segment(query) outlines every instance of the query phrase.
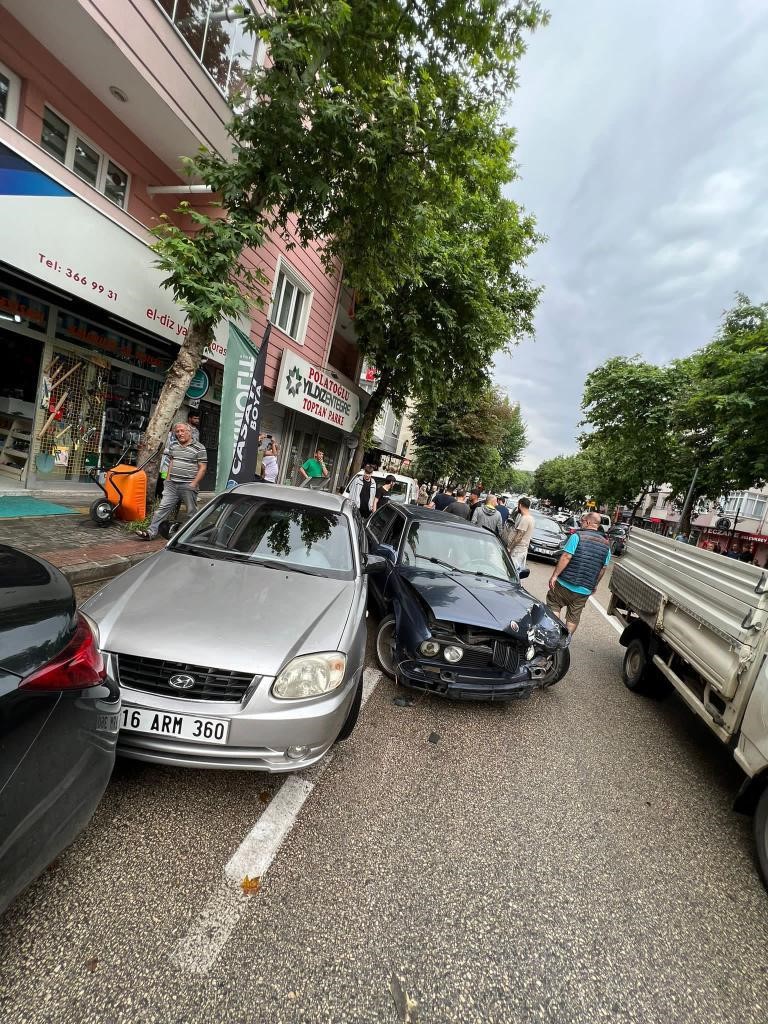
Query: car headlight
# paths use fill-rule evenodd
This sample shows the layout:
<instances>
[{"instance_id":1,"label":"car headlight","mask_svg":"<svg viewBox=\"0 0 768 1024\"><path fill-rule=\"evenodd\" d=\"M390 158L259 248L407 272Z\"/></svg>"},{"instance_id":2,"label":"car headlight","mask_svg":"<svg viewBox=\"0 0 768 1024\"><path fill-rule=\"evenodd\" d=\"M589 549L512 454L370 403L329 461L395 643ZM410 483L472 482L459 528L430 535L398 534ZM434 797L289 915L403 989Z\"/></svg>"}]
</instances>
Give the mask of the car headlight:
<instances>
[{"instance_id":1,"label":"car headlight","mask_svg":"<svg viewBox=\"0 0 768 1024\"><path fill-rule=\"evenodd\" d=\"M443 651L443 655L446 661L450 663L458 663L463 657L463 650L456 646L451 645L445 647Z\"/></svg>"},{"instance_id":2,"label":"car headlight","mask_svg":"<svg viewBox=\"0 0 768 1024\"><path fill-rule=\"evenodd\" d=\"M429 640L421 643L419 650L421 654L427 657L436 657L440 652L440 644L433 640Z\"/></svg>"},{"instance_id":3,"label":"car headlight","mask_svg":"<svg viewBox=\"0 0 768 1024\"><path fill-rule=\"evenodd\" d=\"M300 699L312 697L327 693L338 687L344 679L346 667L346 656L338 651L297 657L286 666L278 675L272 687L273 695L281 699Z\"/></svg>"}]
</instances>

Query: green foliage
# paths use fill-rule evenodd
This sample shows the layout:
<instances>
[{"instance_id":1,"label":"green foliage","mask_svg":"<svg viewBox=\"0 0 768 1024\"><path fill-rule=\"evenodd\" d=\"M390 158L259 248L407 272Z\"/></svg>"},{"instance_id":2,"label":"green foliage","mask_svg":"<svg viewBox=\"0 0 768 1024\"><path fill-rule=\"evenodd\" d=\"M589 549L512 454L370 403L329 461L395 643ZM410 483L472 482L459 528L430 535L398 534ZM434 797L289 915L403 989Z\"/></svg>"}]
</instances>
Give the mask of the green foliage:
<instances>
[{"instance_id":1,"label":"green foliage","mask_svg":"<svg viewBox=\"0 0 768 1024\"><path fill-rule=\"evenodd\" d=\"M459 390L444 404L435 409L425 397L419 401L414 412L412 427L417 450L416 476L430 480L449 479L460 484L473 485L480 482L489 489L502 489L508 486L509 475L515 462L519 459L526 445L526 433L518 405L512 403L496 389L486 384L478 393L466 388Z\"/></svg>"},{"instance_id":2,"label":"green foliage","mask_svg":"<svg viewBox=\"0 0 768 1024\"><path fill-rule=\"evenodd\" d=\"M534 472L532 486L535 497L547 499L557 506L579 506L589 497L597 501L603 501L597 485L598 475L597 468L590 454L585 451L568 456L560 455L541 463Z\"/></svg>"}]
</instances>

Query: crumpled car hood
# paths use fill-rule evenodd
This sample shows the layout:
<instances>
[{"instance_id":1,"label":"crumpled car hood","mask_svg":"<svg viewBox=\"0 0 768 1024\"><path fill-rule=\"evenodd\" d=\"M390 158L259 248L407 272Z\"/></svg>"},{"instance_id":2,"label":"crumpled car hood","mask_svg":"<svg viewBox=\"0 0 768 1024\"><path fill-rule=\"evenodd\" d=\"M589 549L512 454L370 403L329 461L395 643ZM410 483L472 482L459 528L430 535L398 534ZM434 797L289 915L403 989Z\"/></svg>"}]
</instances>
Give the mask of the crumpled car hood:
<instances>
[{"instance_id":1,"label":"crumpled car hood","mask_svg":"<svg viewBox=\"0 0 768 1024\"><path fill-rule=\"evenodd\" d=\"M98 623L102 650L272 676L288 661L299 654L337 650L353 601L355 582L279 570L254 564L217 560L164 550L115 579L83 606L83 611Z\"/></svg>"},{"instance_id":2,"label":"crumpled car hood","mask_svg":"<svg viewBox=\"0 0 768 1024\"><path fill-rule=\"evenodd\" d=\"M520 635L543 619L556 622L543 604L518 585L503 581L468 574L450 573L417 567L400 567L399 572L429 607L435 619ZM511 621L518 623L519 630L510 630Z\"/></svg>"}]
</instances>

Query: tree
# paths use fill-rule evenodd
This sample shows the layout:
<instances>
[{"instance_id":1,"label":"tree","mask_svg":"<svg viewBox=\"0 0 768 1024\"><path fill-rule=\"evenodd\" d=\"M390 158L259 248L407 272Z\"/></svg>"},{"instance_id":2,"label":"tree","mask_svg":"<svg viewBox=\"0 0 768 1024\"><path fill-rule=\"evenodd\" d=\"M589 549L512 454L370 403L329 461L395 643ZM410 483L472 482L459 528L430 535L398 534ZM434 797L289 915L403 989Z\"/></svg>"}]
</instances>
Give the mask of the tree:
<instances>
[{"instance_id":1,"label":"tree","mask_svg":"<svg viewBox=\"0 0 768 1024\"><path fill-rule=\"evenodd\" d=\"M520 458L526 443L525 425L522 420L519 407L487 382L482 389L475 391L466 387L457 390L450 401L433 408L425 396L418 402L414 411L412 428L417 449L416 472L418 477L433 481L445 478L463 485L472 486L478 483L491 490L500 488L513 464Z\"/></svg>"},{"instance_id":2,"label":"tree","mask_svg":"<svg viewBox=\"0 0 768 1024\"><path fill-rule=\"evenodd\" d=\"M686 363L695 386L681 397L679 414L681 422L687 425L708 425L711 435L710 454L723 478L719 493L724 493L729 486L743 488L768 480L768 303L754 306L745 295L739 294L733 308L726 312L716 337Z\"/></svg>"},{"instance_id":3,"label":"tree","mask_svg":"<svg viewBox=\"0 0 768 1024\"><path fill-rule=\"evenodd\" d=\"M682 378L679 365L657 366L636 356L629 358L621 356L611 358L587 375L582 400L583 424L590 429L579 438L584 451L594 450L606 476L602 488L617 502L637 500L636 508L653 485L662 483L667 477L671 461L672 432L671 427L675 399L680 390Z\"/></svg>"},{"instance_id":4,"label":"tree","mask_svg":"<svg viewBox=\"0 0 768 1024\"><path fill-rule=\"evenodd\" d=\"M594 463L588 453L582 452L569 456L559 455L540 464L534 472L533 479L533 492L537 497L546 499L556 506L565 506L584 502L588 496L600 502L601 496L596 486L596 476Z\"/></svg>"},{"instance_id":5,"label":"tree","mask_svg":"<svg viewBox=\"0 0 768 1024\"><path fill-rule=\"evenodd\" d=\"M187 161L187 170L211 186L221 203L214 211L180 209L193 220L194 235L187 236L188 223L165 222L158 230L155 251L167 285L189 317L190 330L165 385L142 445L149 450L161 443L218 320L237 314L258 297L259 275L247 275L239 258L244 247L259 248L267 228L301 240L323 239L326 261L344 261L348 280L370 306L382 304L404 281L420 281L424 240L432 230L432 212L456 194L457 183L478 165L478 127L515 80L516 64L524 49L523 34L547 19L536 0L467 0L458 18L439 0L427 0L417 6L403 0L361 0L353 5L337 0L324 4L278 0L243 19L246 27L264 40L270 59L245 82L249 94L230 124L233 152L224 156L204 151Z\"/></svg>"}]
</instances>

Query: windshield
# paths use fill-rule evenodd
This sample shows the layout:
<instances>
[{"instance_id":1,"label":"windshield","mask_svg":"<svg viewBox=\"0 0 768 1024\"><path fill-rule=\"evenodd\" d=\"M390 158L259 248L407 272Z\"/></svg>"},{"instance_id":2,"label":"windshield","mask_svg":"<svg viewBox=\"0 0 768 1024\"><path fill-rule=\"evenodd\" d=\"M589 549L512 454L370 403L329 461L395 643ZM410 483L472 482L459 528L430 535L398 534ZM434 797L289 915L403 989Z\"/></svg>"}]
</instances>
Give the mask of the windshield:
<instances>
[{"instance_id":1,"label":"windshield","mask_svg":"<svg viewBox=\"0 0 768 1024\"><path fill-rule=\"evenodd\" d=\"M401 564L428 568L441 572L450 572L453 568L465 572L479 573L510 582L517 582L517 574L500 541L487 530L476 530L456 529L436 523L423 521L411 523L401 557Z\"/></svg>"},{"instance_id":2,"label":"windshield","mask_svg":"<svg viewBox=\"0 0 768 1024\"><path fill-rule=\"evenodd\" d=\"M343 516L315 508L273 500L267 497L230 493L215 500L191 526L181 531L171 545L174 550L213 558L230 559L267 565L339 578L350 578L353 574L353 558L348 524Z\"/></svg>"}]
</instances>

